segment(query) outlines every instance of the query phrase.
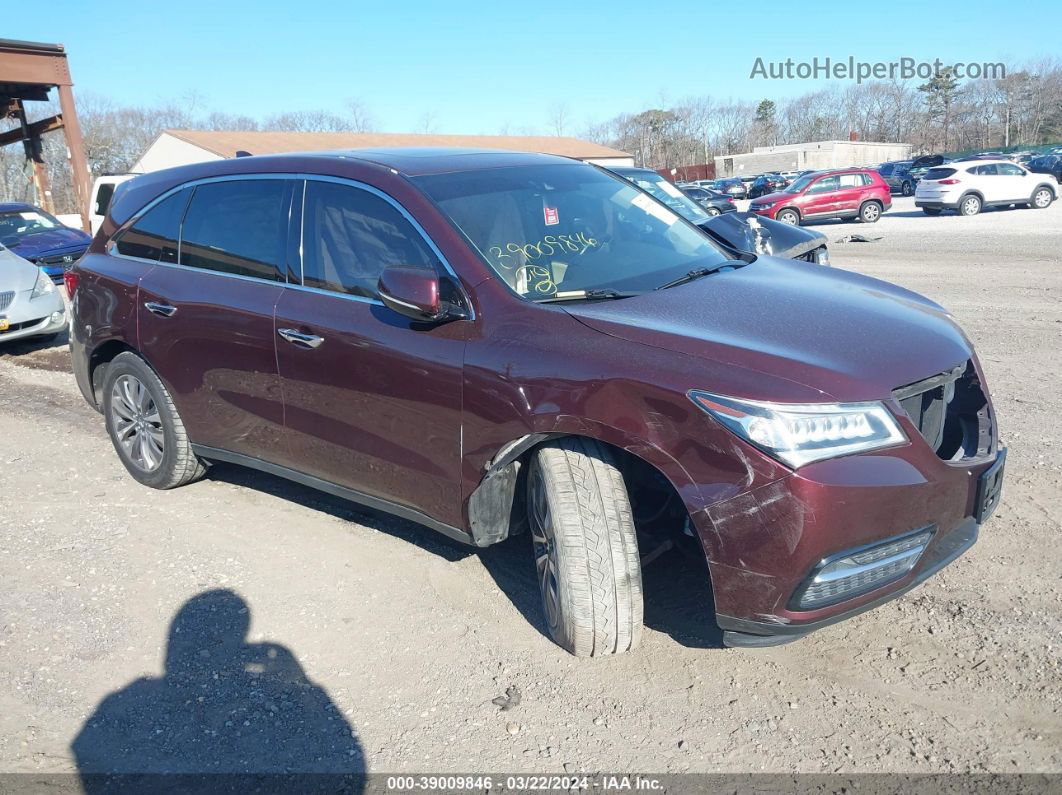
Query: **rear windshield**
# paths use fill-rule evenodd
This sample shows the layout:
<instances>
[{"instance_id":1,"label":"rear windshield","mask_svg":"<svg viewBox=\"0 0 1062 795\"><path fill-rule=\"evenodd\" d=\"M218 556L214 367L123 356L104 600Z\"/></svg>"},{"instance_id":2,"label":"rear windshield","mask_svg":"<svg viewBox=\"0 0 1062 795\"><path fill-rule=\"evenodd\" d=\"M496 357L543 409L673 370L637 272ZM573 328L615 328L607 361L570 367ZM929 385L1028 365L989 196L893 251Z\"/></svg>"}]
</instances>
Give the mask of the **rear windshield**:
<instances>
[{"instance_id":1,"label":"rear windshield","mask_svg":"<svg viewBox=\"0 0 1062 795\"><path fill-rule=\"evenodd\" d=\"M956 169L953 168L938 167L932 168L925 174L924 179L929 181L943 179L951 176L956 173Z\"/></svg>"}]
</instances>

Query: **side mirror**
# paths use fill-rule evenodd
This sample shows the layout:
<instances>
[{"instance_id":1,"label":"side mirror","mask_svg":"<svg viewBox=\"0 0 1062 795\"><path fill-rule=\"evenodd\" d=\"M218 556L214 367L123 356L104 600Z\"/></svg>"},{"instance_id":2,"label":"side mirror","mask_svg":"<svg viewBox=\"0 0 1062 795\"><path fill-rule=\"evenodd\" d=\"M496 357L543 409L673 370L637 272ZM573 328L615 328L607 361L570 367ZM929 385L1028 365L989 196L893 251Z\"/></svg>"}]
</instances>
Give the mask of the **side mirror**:
<instances>
[{"instance_id":1,"label":"side mirror","mask_svg":"<svg viewBox=\"0 0 1062 795\"><path fill-rule=\"evenodd\" d=\"M463 312L455 311L451 304L441 298L442 288L439 277L435 272L422 268L403 266L390 266L383 271L378 282L378 291L381 299L387 307L402 315L421 322L438 323L466 316Z\"/></svg>"}]
</instances>

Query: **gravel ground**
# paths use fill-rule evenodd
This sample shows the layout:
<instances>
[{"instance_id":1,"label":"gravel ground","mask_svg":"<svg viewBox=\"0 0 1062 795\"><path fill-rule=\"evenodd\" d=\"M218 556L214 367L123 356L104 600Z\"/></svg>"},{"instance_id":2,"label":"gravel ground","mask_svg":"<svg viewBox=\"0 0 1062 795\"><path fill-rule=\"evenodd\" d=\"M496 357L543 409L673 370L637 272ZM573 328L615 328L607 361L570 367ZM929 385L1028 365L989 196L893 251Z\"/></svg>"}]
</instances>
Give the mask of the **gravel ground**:
<instances>
[{"instance_id":1,"label":"gravel ground","mask_svg":"<svg viewBox=\"0 0 1062 795\"><path fill-rule=\"evenodd\" d=\"M618 658L577 661L544 637L526 536L477 554L422 529L258 473L218 465L203 482L168 493L144 489L127 476L110 447L101 419L83 402L68 371L68 349L0 348L0 486L4 519L0 558L0 771L67 772L106 756L130 767L160 758L185 769L261 769L405 771L574 771L579 770L845 772L1062 771L1062 546L1058 543L1062 510L1062 206L927 219L902 198L876 226L822 223L831 242L852 231L883 238L875 242L832 245L834 265L893 280L947 305L979 348L1010 452L1003 503L969 554L904 598L788 646L758 650L722 650L702 570L673 552L646 569L646 633L640 650ZM508 709L492 702L511 688Z\"/></svg>"}]
</instances>

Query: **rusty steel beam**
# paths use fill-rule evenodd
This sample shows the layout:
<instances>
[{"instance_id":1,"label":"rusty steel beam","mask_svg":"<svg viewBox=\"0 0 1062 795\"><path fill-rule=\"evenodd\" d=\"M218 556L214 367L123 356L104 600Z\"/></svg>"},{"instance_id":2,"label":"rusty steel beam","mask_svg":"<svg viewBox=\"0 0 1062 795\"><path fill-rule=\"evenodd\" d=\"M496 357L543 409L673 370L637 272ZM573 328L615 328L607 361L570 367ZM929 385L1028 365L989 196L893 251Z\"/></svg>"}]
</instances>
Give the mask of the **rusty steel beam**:
<instances>
[{"instance_id":1,"label":"rusty steel beam","mask_svg":"<svg viewBox=\"0 0 1062 795\"><path fill-rule=\"evenodd\" d=\"M64 125L61 114L27 124L27 131L31 136L38 137L46 133L62 129ZM0 133L0 147L23 141L23 131L19 128L14 128Z\"/></svg>"},{"instance_id":2,"label":"rusty steel beam","mask_svg":"<svg viewBox=\"0 0 1062 795\"><path fill-rule=\"evenodd\" d=\"M17 100L22 98L14 90L25 93L28 100L38 88L57 89L60 101L62 126L68 150L74 194L85 231L89 231L88 203L90 188L90 175L72 90L72 82L65 50L61 45L0 39L0 82ZM36 176L38 161L30 156ZM19 140L26 140L25 130L20 130ZM47 196L50 202L50 192L41 194ZM48 190L45 183L41 189ZM39 133L36 138L39 146Z\"/></svg>"}]
</instances>

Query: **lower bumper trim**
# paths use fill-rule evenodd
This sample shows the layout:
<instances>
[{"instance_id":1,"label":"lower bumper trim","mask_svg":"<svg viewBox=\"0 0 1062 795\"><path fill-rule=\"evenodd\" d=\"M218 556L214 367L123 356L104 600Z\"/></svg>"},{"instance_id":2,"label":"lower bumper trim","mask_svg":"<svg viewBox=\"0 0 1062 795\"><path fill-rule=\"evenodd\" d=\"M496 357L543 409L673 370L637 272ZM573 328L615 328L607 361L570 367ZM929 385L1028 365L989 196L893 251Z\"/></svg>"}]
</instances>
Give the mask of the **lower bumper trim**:
<instances>
[{"instance_id":1,"label":"lower bumper trim","mask_svg":"<svg viewBox=\"0 0 1062 795\"><path fill-rule=\"evenodd\" d=\"M796 624L781 624L756 621L718 614L715 619L722 630L724 645L738 647L754 647L780 645L807 635L814 631L848 619L870 610L909 592L959 557L975 543L978 537L979 526L973 518L969 518L957 528L939 540L926 556L926 565L909 583L855 608L818 621Z\"/></svg>"}]
</instances>

